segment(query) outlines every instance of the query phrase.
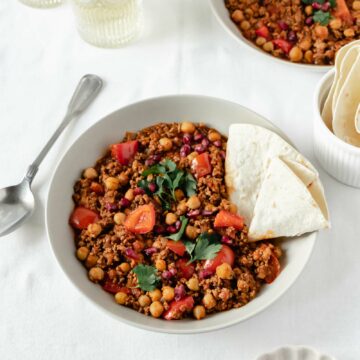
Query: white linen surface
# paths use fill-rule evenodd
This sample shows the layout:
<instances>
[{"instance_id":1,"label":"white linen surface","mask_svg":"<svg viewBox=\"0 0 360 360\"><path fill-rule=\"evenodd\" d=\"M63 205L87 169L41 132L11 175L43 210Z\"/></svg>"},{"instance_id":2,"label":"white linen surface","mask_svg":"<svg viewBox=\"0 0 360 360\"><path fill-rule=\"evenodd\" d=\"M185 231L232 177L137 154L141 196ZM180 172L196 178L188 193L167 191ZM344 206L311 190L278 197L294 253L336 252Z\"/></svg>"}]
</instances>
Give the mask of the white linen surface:
<instances>
[{"instance_id":1,"label":"white linen surface","mask_svg":"<svg viewBox=\"0 0 360 360\"><path fill-rule=\"evenodd\" d=\"M37 198L37 209L32 218L22 228L0 240L0 359L87 359L255 359L257 355L284 344L307 344L343 360L360 358L360 191L340 184L319 168L331 212L332 230L320 232L312 258L297 282L280 300L258 316L231 328L207 334L182 336L151 333L136 329L109 318L84 299L65 277L53 258L44 229L44 208L51 174L57 161L71 143L87 128L104 115L131 102L158 95L184 93L211 95L235 101L264 115L287 133L301 151L319 167L313 157L312 144L312 105L314 89L322 74L275 63L241 46L228 36L213 19L207 0L145 0L146 22L144 34L140 41L118 50L98 49L85 43L78 37L69 4L50 10L37 10L26 7L14 0L0 0L0 161L1 167L0 186L16 183L52 133L64 113L72 91L83 73L96 73L105 79L106 85L101 95L81 119L70 126L45 160L33 185Z\"/></svg>"}]
</instances>

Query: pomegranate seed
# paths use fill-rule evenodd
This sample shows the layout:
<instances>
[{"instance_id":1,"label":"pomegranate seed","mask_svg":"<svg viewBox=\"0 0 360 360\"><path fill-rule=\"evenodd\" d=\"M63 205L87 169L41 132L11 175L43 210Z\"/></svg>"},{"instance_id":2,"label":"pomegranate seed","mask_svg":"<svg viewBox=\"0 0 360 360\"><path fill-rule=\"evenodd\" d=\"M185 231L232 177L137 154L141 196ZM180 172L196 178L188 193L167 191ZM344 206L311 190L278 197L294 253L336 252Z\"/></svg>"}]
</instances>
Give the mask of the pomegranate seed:
<instances>
[{"instance_id":1,"label":"pomegranate seed","mask_svg":"<svg viewBox=\"0 0 360 360\"><path fill-rule=\"evenodd\" d=\"M165 229L164 226L160 225L155 225L154 230L153 229L154 233L158 234L162 234L165 233Z\"/></svg>"},{"instance_id":2,"label":"pomegranate seed","mask_svg":"<svg viewBox=\"0 0 360 360\"><path fill-rule=\"evenodd\" d=\"M320 6L322 5L316 2L315 2L313 3L312 4L313 9L318 10L320 10L322 6Z\"/></svg>"},{"instance_id":3,"label":"pomegranate seed","mask_svg":"<svg viewBox=\"0 0 360 360\"><path fill-rule=\"evenodd\" d=\"M173 276L170 271L166 270L164 271L163 271L161 276L163 276L161 277L167 280L170 280Z\"/></svg>"},{"instance_id":4,"label":"pomegranate seed","mask_svg":"<svg viewBox=\"0 0 360 360\"><path fill-rule=\"evenodd\" d=\"M311 16L309 17L305 20L306 25L310 26L311 25L313 24L313 19Z\"/></svg>"},{"instance_id":5,"label":"pomegranate seed","mask_svg":"<svg viewBox=\"0 0 360 360\"><path fill-rule=\"evenodd\" d=\"M187 214L187 217L190 218L194 218L200 215L200 210L198 209L194 210L190 210Z\"/></svg>"},{"instance_id":6,"label":"pomegranate seed","mask_svg":"<svg viewBox=\"0 0 360 360\"><path fill-rule=\"evenodd\" d=\"M212 272L210 270L204 269L200 271L199 274L199 278L201 279L205 279L211 276L212 274Z\"/></svg>"},{"instance_id":7,"label":"pomegranate seed","mask_svg":"<svg viewBox=\"0 0 360 360\"><path fill-rule=\"evenodd\" d=\"M327 2L325 3L321 6L321 10L325 12L327 12L330 8L330 4L331 3Z\"/></svg>"},{"instance_id":8,"label":"pomegranate seed","mask_svg":"<svg viewBox=\"0 0 360 360\"><path fill-rule=\"evenodd\" d=\"M174 277L177 273L177 270L174 268L170 268L169 271Z\"/></svg>"},{"instance_id":9,"label":"pomegranate seed","mask_svg":"<svg viewBox=\"0 0 360 360\"><path fill-rule=\"evenodd\" d=\"M186 144L182 146L180 150L180 155L181 157L185 157L190 153L191 149L190 145Z\"/></svg>"},{"instance_id":10,"label":"pomegranate seed","mask_svg":"<svg viewBox=\"0 0 360 360\"><path fill-rule=\"evenodd\" d=\"M105 204L105 208L109 211L114 211L118 209L118 206L115 204L106 202L108 203Z\"/></svg>"},{"instance_id":11,"label":"pomegranate seed","mask_svg":"<svg viewBox=\"0 0 360 360\"><path fill-rule=\"evenodd\" d=\"M213 214L213 211L209 210L203 210L202 213L203 216L209 216Z\"/></svg>"},{"instance_id":12,"label":"pomegranate seed","mask_svg":"<svg viewBox=\"0 0 360 360\"><path fill-rule=\"evenodd\" d=\"M175 227L177 231L180 230L181 226L181 224L182 224L180 220L177 220L175 224Z\"/></svg>"},{"instance_id":13,"label":"pomegranate seed","mask_svg":"<svg viewBox=\"0 0 360 360\"><path fill-rule=\"evenodd\" d=\"M214 145L219 148L222 147L222 141L221 140L217 140L213 142Z\"/></svg>"},{"instance_id":14,"label":"pomegranate seed","mask_svg":"<svg viewBox=\"0 0 360 360\"><path fill-rule=\"evenodd\" d=\"M223 237L222 235L221 242L228 245L232 245L233 243L231 239L227 236L224 235Z\"/></svg>"},{"instance_id":15,"label":"pomegranate seed","mask_svg":"<svg viewBox=\"0 0 360 360\"><path fill-rule=\"evenodd\" d=\"M184 134L183 139L182 137L182 142L185 144L190 144L192 140L192 135L190 134Z\"/></svg>"},{"instance_id":16,"label":"pomegranate seed","mask_svg":"<svg viewBox=\"0 0 360 360\"><path fill-rule=\"evenodd\" d=\"M194 139L195 141L199 141L203 139L203 134L199 133L198 133L194 135Z\"/></svg>"},{"instance_id":17,"label":"pomegranate seed","mask_svg":"<svg viewBox=\"0 0 360 360\"><path fill-rule=\"evenodd\" d=\"M148 186L149 190L153 193L155 192L157 188L156 184L152 182L153 183L149 183Z\"/></svg>"},{"instance_id":18,"label":"pomegranate seed","mask_svg":"<svg viewBox=\"0 0 360 360\"><path fill-rule=\"evenodd\" d=\"M289 27L287 23L281 20L279 21L278 22L279 27L283 30L287 30Z\"/></svg>"},{"instance_id":19,"label":"pomegranate seed","mask_svg":"<svg viewBox=\"0 0 360 360\"><path fill-rule=\"evenodd\" d=\"M144 250L144 251L147 256L150 256L158 251L157 248L154 247L150 247Z\"/></svg>"},{"instance_id":20,"label":"pomegranate seed","mask_svg":"<svg viewBox=\"0 0 360 360\"><path fill-rule=\"evenodd\" d=\"M145 162L146 167L147 166L151 166L157 163L161 160L161 155L157 154L156 154L149 156L149 157Z\"/></svg>"},{"instance_id":21,"label":"pomegranate seed","mask_svg":"<svg viewBox=\"0 0 360 360\"><path fill-rule=\"evenodd\" d=\"M166 232L172 233L176 233L177 231L176 227L172 225L168 225L170 226L167 226L166 230L168 231Z\"/></svg>"},{"instance_id":22,"label":"pomegranate seed","mask_svg":"<svg viewBox=\"0 0 360 360\"><path fill-rule=\"evenodd\" d=\"M289 41L291 42L295 42L297 41L297 37L295 33L296 32L290 31L287 36Z\"/></svg>"},{"instance_id":23,"label":"pomegranate seed","mask_svg":"<svg viewBox=\"0 0 360 360\"><path fill-rule=\"evenodd\" d=\"M205 150L204 146L202 144L198 144L194 146L194 150L198 153L200 154L204 152Z\"/></svg>"},{"instance_id":24,"label":"pomegranate seed","mask_svg":"<svg viewBox=\"0 0 360 360\"><path fill-rule=\"evenodd\" d=\"M130 206L131 202L127 199L126 198L122 198L119 202L120 207L126 208Z\"/></svg>"},{"instance_id":25,"label":"pomegranate seed","mask_svg":"<svg viewBox=\"0 0 360 360\"><path fill-rule=\"evenodd\" d=\"M134 189L134 195L141 195L145 193L145 190L139 187L138 187Z\"/></svg>"},{"instance_id":26,"label":"pomegranate seed","mask_svg":"<svg viewBox=\"0 0 360 360\"><path fill-rule=\"evenodd\" d=\"M174 293L175 291L175 301L179 301L180 300L186 296L185 286L182 284L176 287L175 288Z\"/></svg>"},{"instance_id":27,"label":"pomegranate seed","mask_svg":"<svg viewBox=\"0 0 360 360\"><path fill-rule=\"evenodd\" d=\"M125 255L130 258L135 260L139 260L139 255L131 248L127 248L125 251Z\"/></svg>"},{"instance_id":28,"label":"pomegranate seed","mask_svg":"<svg viewBox=\"0 0 360 360\"><path fill-rule=\"evenodd\" d=\"M207 138L204 138L201 142L202 146L203 144L204 149L207 149L209 145L210 142L209 141Z\"/></svg>"}]
</instances>

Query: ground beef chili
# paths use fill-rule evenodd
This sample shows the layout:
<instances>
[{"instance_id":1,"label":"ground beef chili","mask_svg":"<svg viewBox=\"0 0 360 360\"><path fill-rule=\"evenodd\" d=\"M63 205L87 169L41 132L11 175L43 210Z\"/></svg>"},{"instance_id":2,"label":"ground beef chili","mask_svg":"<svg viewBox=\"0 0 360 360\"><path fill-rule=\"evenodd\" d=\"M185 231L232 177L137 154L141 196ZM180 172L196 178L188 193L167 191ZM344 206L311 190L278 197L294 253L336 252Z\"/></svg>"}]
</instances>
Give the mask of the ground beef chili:
<instances>
[{"instance_id":1,"label":"ground beef chili","mask_svg":"<svg viewBox=\"0 0 360 360\"><path fill-rule=\"evenodd\" d=\"M117 303L130 307L144 314L169 320L190 317L200 319L209 314L243 306L254 298L263 284L273 282L280 270L279 259L281 255L281 249L270 242L248 243L247 230L241 217L236 214L236 206L229 202L224 179L224 166L227 138L202 124L184 123L161 123L134 133L127 133L121 143L112 145L105 155L93 167L85 169L81 178L75 183L73 199L76 205L69 221L75 231L76 255L88 270L89 279L101 285L105 291L113 294ZM148 173L165 162L177 172L182 174L187 189L175 186L166 203L164 194L158 193L166 174ZM201 242L209 247L195 248ZM197 256L191 263L189 253ZM193 252L187 249L193 245Z\"/></svg>"},{"instance_id":2,"label":"ground beef chili","mask_svg":"<svg viewBox=\"0 0 360 360\"><path fill-rule=\"evenodd\" d=\"M300 63L323 65L333 65L336 52L339 48L353 40L360 38L360 0L352 0L225 0L225 4L229 11L232 19L246 38L265 51L276 57Z\"/></svg>"}]
</instances>

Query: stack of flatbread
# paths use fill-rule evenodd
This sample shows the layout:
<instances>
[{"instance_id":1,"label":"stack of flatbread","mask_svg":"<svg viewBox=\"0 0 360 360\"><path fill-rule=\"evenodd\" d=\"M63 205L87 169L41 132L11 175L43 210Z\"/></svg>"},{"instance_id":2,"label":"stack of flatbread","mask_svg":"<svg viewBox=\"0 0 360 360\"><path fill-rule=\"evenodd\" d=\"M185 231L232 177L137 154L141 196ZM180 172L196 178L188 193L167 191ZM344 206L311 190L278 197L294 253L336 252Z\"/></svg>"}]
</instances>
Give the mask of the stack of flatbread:
<instances>
[{"instance_id":1,"label":"stack of flatbread","mask_svg":"<svg viewBox=\"0 0 360 360\"><path fill-rule=\"evenodd\" d=\"M296 236L324 228L329 227L329 217L323 188L319 179L319 174L308 160L278 135L271 131L262 127L249 124L234 124L230 126L227 147L225 179L231 201L237 205L238 213L243 216L248 227L248 238L253 241L288 236Z\"/></svg>"}]
</instances>

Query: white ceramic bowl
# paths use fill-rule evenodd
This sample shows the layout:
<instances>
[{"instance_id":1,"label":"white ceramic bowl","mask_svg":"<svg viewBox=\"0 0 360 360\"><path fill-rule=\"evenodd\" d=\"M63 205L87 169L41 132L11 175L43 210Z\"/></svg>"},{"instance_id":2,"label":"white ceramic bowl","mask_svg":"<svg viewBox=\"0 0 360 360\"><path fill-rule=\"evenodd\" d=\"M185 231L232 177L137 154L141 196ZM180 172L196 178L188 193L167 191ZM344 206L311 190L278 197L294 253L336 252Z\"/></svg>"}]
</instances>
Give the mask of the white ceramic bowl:
<instances>
[{"instance_id":1,"label":"white ceramic bowl","mask_svg":"<svg viewBox=\"0 0 360 360\"><path fill-rule=\"evenodd\" d=\"M327 95L330 89L334 76L335 71L333 70L325 75L321 80L315 92L314 103L314 153L320 163L327 172L335 178L344 184L360 188L360 148L347 143L335 136L328 128L325 124L321 116L321 111Z\"/></svg>"},{"instance_id":2,"label":"white ceramic bowl","mask_svg":"<svg viewBox=\"0 0 360 360\"><path fill-rule=\"evenodd\" d=\"M244 45L255 51L263 56L273 60L279 63L285 64L291 66L295 68L299 68L315 71L323 72L327 71L333 67L330 65L316 65L310 64L296 63L279 58L273 56L266 52L262 50L250 41L243 36L241 32L235 24L231 19L228 11L224 4L224 0L210 0L210 5L213 12L216 18L228 34L229 34L237 41L242 45Z\"/></svg>"},{"instance_id":3,"label":"white ceramic bowl","mask_svg":"<svg viewBox=\"0 0 360 360\"><path fill-rule=\"evenodd\" d=\"M270 353L264 354L256 359L258 360L335 360L334 358L327 355L321 354L313 349L301 346L290 346L288 347L283 347L276 350Z\"/></svg>"},{"instance_id":4,"label":"white ceramic bowl","mask_svg":"<svg viewBox=\"0 0 360 360\"><path fill-rule=\"evenodd\" d=\"M52 249L59 264L68 278L83 295L93 303L116 319L144 329L169 333L194 333L210 331L238 323L262 311L279 298L295 281L308 261L316 239L316 233L307 234L294 240L284 240L282 245L286 255L282 264L283 269L276 281L270 285L265 286L255 299L245 306L241 308L216 314L199 321L190 320L172 321L167 321L144 316L131 309L117 305L112 296L103 291L100 286L95 285L88 280L86 270L74 255L75 249L72 230L68 224L68 219L73 207L72 196L74 182L80 177L82 169L93 165L109 144L119 141L123 136L125 131L134 131L159 122L178 122L186 120L196 122L204 122L220 131L224 134L228 134L229 125L238 122L257 124L272 130L289 141L283 133L268 121L257 114L237 104L218 99L199 96L170 96L146 100L125 107L105 117L82 134L69 149L58 164L51 181L46 209L46 226Z\"/></svg>"}]
</instances>

